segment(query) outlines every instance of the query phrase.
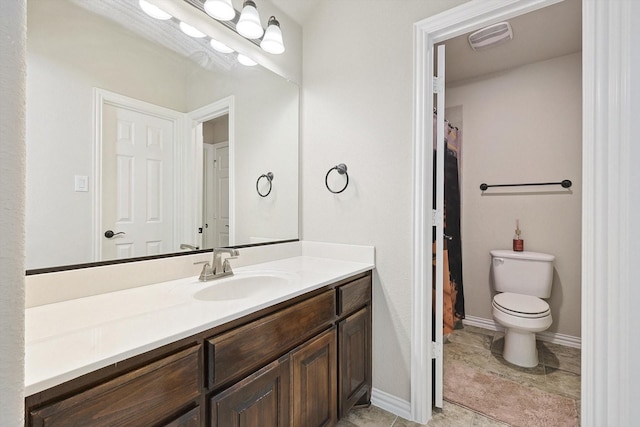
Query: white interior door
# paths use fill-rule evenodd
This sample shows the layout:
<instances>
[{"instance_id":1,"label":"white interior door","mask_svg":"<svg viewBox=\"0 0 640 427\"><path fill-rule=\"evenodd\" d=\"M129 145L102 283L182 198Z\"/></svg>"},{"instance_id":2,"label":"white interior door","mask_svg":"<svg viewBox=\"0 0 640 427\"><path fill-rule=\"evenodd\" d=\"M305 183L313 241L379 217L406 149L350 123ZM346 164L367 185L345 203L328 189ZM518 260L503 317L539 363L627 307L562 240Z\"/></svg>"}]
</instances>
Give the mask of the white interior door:
<instances>
[{"instance_id":1,"label":"white interior door","mask_svg":"<svg viewBox=\"0 0 640 427\"><path fill-rule=\"evenodd\" d=\"M204 144L204 168L203 203L204 209L203 216L204 220L203 237L206 248L229 246L229 146L228 142L214 144Z\"/></svg>"},{"instance_id":2,"label":"white interior door","mask_svg":"<svg viewBox=\"0 0 640 427\"><path fill-rule=\"evenodd\" d=\"M436 98L437 113L436 120L436 176L435 187L436 203L434 215L435 234L435 257L436 261L435 282L435 296L434 301L435 309L434 330L435 328L434 346L435 370L434 374L435 392L435 407L443 408L443 271L444 261L443 257L444 217L444 151L445 125L444 121L445 109L445 46L441 44L437 51L437 73L434 90Z\"/></svg>"},{"instance_id":3,"label":"white interior door","mask_svg":"<svg viewBox=\"0 0 640 427\"><path fill-rule=\"evenodd\" d=\"M149 114L111 105L106 103L103 108L102 126L102 214L101 259L115 259L158 254L170 250L174 247L173 236L173 206L174 192L173 173L174 125L172 121ZM104 236L109 229L114 233L113 237Z\"/></svg>"}]
</instances>

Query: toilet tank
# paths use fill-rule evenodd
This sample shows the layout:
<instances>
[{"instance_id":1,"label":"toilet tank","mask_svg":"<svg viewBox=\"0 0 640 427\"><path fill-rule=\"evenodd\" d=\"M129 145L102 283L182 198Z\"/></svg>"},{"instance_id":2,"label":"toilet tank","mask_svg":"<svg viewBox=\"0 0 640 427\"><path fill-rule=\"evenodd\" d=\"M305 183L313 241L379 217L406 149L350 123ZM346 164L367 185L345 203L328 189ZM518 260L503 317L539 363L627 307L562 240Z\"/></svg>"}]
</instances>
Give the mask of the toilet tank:
<instances>
[{"instance_id":1,"label":"toilet tank","mask_svg":"<svg viewBox=\"0 0 640 427\"><path fill-rule=\"evenodd\" d=\"M550 298L553 278L553 263L555 256L548 254L533 252L516 252L508 250L491 250L492 264L491 268L494 286L496 292L510 292L534 296L541 298Z\"/></svg>"}]
</instances>

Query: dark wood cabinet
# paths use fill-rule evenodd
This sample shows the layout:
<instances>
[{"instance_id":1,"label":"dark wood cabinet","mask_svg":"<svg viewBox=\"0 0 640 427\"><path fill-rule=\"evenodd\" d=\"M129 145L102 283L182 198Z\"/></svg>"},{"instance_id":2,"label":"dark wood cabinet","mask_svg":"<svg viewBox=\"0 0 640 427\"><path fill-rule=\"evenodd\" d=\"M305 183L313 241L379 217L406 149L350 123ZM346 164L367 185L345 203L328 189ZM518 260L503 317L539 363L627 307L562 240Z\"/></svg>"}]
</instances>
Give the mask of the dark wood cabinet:
<instances>
[{"instance_id":1,"label":"dark wood cabinet","mask_svg":"<svg viewBox=\"0 0 640 427\"><path fill-rule=\"evenodd\" d=\"M290 426L289 417L290 368L288 356L270 364L221 393L213 397L210 404L211 412L210 426L229 427L286 427Z\"/></svg>"},{"instance_id":2,"label":"dark wood cabinet","mask_svg":"<svg viewBox=\"0 0 640 427\"><path fill-rule=\"evenodd\" d=\"M332 426L356 404L369 403L371 393L371 272L366 272L316 290L192 336L128 359L27 397L25 403L25 427L83 426L244 427L309 427Z\"/></svg>"},{"instance_id":3,"label":"dark wood cabinet","mask_svg":"<svg viewBox=\"0 0 640 427\"><path fill-rule=\"evenodd\" d=\"M335 319L335 299L333 290L328 290L318 295L245 325L207 340L207 351L210 363L209 380L210 389L217 389L233 380L236 380L268 363L325 328Z\"/></svg>"},{"instance_id":4,"label":"dark wood cabinet","mask_svg":"<svg viewBox=\"0 0 640 427\"><path fill-rule=\"evenodd\" d=\"M182 408L194 402L200 396L198 364L198 346L194 346L88 389L31 412L30 419L32 426L101 426L156 425L175 414Z\"/></svg>"},{"instance_id":5,"label":"dark wood cabinet","mask_svg":"<svg viewBox=\"0 0 640 427\"><path fill-rule=\"evenodd\" d=\"M371 353L370 308L367 306L339 322L339 344L340 348L339 363L339 412L341 418L357 403L366 403L370 402L371 384Z\"/></svg>"},{"instance_id":6,"label":"dark wood cabinet","mask_svg":"<svg viewBox=\"0 0 640 427\"><path fill-rule=\"evenodd\" d=\"M201 419L200 414L201 410L198 406L179 416L173 420L163 425L163 427L199 427L201 424Z\"/></svg>"},{"instance_id":7,"label":"dark wood cabinet","mask_svg":"<svg viewBox=\"0 0 640 427\"><path fill-rule=\"evenodd\" d=\"M337 422L337 337L336 328L333 327L291 353L290 357L292 374L292 393L291 400L292 426L318 427L331 426Z\"/></svg>"}]
</instances>

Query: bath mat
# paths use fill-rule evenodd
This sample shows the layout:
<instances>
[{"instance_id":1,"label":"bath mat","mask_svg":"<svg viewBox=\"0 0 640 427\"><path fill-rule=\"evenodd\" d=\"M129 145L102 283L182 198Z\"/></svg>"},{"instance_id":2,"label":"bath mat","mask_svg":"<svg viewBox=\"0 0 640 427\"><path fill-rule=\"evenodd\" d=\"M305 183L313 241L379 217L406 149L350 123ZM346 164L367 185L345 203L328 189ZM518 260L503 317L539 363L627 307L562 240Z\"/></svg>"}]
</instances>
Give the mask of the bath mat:
<instances>
[{"instance_id":1,"label":"bath mat","mask_svg":"<svg viewBox=\"0 0 640 427\"><path fill-rule=\"evenodd\" d=\"M471 367L466 366L456 362L448 362L445 368L443 395L445 400L449 401L516 427L537 427L541 426L568 427L579 426L574 400L568 398L527 387L492 374L480 372Z\"/></svg>"}]
</instances>

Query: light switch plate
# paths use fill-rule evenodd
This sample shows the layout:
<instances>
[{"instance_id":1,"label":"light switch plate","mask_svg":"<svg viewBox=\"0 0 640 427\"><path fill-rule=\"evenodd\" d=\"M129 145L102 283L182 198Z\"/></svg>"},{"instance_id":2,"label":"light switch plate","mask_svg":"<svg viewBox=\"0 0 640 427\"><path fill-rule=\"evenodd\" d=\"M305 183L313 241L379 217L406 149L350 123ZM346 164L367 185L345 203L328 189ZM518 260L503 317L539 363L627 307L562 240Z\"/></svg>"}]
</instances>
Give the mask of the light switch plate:
<instances>
[{"instance_id":1,"label":"light switch plate","mask_svg":"<svg viewBox=\"0 0 640 427\"><path fill-rule=\"evenodd\" d=\"M75 175L75 187L74 187L76 192L88 192L88 176Z\"/></svg>"}]
</instances>

